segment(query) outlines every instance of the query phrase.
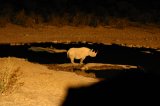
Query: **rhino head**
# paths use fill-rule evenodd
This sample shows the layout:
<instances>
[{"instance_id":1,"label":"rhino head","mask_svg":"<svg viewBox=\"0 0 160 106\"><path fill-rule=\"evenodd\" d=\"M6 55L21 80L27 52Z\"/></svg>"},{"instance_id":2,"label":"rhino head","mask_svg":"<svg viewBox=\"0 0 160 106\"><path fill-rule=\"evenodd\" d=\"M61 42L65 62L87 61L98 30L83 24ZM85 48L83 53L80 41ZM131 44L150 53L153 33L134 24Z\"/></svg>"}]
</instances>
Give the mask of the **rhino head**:
<instances>
[{"instance_id":1,"label":"rhino head","mask_svg":"<svg viewBox=\"0 0 160 106\"><path fill-rule=\"evenodd\" d=\"M97 53L98 52L96 52L92 49L90 50L88 55L92 57L96 57Z\"/></svg>"}]
</instances>

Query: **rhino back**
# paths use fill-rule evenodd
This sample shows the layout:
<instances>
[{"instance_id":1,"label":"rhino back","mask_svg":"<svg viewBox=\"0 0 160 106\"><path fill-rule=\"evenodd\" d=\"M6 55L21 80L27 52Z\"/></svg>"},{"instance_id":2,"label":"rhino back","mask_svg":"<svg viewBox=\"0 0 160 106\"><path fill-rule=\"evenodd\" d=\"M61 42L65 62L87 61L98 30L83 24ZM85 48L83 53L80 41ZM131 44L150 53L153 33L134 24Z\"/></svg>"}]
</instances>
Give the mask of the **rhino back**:
<instances>
[{"instance_id":1,"label":"rhino back","mask_svg":"<svg viewBox=\"0 0 160 106\"><path fill-rule=\"evenodd\" d=\"M91 49L84 47L80 47L82 48L73 48L69 49L68 53L69 51L69 55L74 55L75 58L78 59L88 56L89 50Z\"/></svg>"}]
</instances>

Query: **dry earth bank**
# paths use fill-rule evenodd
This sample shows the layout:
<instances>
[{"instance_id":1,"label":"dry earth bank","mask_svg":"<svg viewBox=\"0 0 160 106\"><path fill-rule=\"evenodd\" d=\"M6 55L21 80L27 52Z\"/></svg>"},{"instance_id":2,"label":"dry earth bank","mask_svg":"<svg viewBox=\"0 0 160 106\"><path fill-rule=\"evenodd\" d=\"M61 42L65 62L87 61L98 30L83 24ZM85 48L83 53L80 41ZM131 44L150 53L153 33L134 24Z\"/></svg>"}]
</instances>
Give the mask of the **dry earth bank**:
<instances>
[{"instance_id":1,"label":"dry earth bank","mask_svg":"<svg viewBox=\"0 0 160 106\"><path fill-rule=\"evenodd\" d=\"M126 27L123 29L119 29L111 27L95 27L97 28L89 27L79 27L65 26L61 27L49 26L38 26L33 28L29 28L21 27L16 25L8 24L6 27L0 28L0 43L22 43L41 42L74 42L81 41L94 42L110 44L116 43L117 44L122 44L130 46L138 46L143 47L141 46L155 48L160 48L160 28L153 26L134 27L130 26L131 27Z\"/></svg>"},{"instance_id":2,"label":"dry earth bank","mask_svg":"<svg viewBox=\"0 0 160 106\"><path fill-rule=\"evenodd\" d=\"M23 59L13 58L9 58L9 60L6 58L0 58L0 67L4 67L3 66L5 63L5 61L9 61L9 62L14 64L13 67L13 68L18 67L20 67L20 71L22 72L22 76L19 81L24 83L23 86L22 86L17 89L12 93L7 95L0 95L0 106L60 106L60 105L63 101L64 100L67 93L68 88L73 87L78 87L92 84L98 81L97 79L89 78L77 75L77 74L69 72L59 71L50 70L45 66L33 63L31 63Z\"/></svg>"}]
</instances>

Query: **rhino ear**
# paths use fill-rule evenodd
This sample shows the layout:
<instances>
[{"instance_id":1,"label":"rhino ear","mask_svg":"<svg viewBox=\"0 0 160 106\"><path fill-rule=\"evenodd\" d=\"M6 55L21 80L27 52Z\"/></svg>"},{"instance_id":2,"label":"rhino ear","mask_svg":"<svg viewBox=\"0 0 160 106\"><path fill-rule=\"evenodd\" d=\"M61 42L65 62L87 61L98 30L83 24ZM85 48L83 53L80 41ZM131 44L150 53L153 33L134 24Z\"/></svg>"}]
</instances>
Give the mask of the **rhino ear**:
<instances>
[{"instance_id":1,"label":"rhino ear","mask_svg":"<svg viewBox=\"0 0 160 106\"><path fill-rule=\"evenodd\" d=\"M91 52L93 52L93 49L90 49Z\"/></svg>"}]
</instances>

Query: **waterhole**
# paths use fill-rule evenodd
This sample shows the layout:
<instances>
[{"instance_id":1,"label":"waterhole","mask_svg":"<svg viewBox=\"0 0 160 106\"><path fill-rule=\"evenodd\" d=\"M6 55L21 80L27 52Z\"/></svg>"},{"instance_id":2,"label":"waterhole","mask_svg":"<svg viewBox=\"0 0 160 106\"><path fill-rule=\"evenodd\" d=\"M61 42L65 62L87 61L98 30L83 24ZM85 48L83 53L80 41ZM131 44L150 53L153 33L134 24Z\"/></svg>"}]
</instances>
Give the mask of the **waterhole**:
<instances>
[{"instance_id":1,"label":"waterhole","mask_svg":"<svg viewBox=\"0 0 160 106\"><path fill-rule=\"evenodd\" d=\"M27 59L28 61L46 65L51 68L52 67L57 65L55 64L70 64L70 60L67 57L66 51L70 48L75 47L87 47L92 49L98 52L96 57L92 58L93 57L88 57L84 60L84 64L91 63L113 64L124 65L130 65L137 66L137 69L129 69L129 71L136 72L143 72L159 73L160 59L160 52L156 51L156 49L146 48L132 47L128 47L115 44L109 45L107 45L99 43L90 43L84 42L86 43L78 42L72 42L70 43L29 43L21 45L1 44L0 47L0 57L15 57ZM114 69L108 69L107 71L103 69L99 69L99 71L95 70L88 70L84 72L89 73L96 73L96 77L104 77L112 75L115 73L125 71L126 73L126 70L122 69L118 69L122 71L117 71L117 69L112 68ZM75 60L75 62L79 63L79 60ZM74 71L75 67L73 68L72 66L72 71ZM49 51L52 50L54 51Z\"/></svg>"}]
</instances>

